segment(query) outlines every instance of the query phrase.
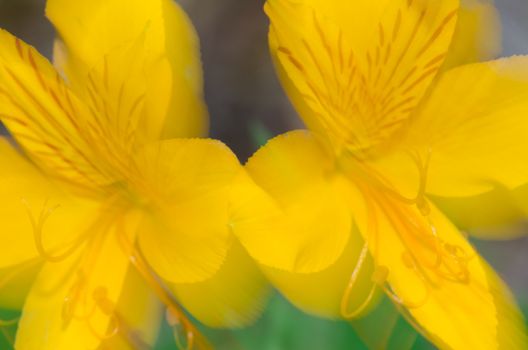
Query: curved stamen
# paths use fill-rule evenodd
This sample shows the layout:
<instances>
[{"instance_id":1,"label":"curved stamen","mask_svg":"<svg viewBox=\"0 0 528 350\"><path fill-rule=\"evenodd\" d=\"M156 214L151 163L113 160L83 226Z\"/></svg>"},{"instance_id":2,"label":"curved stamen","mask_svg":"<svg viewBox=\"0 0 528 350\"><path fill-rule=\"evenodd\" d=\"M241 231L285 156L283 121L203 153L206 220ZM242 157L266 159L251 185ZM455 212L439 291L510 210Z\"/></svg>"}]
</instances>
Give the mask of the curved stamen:
<instances>
[{"instance_id":1,"label":"curved stamen","mask_svg":"<svg viewBox=\"0 0 528 350\"><path fill-rule=\"evenodd\" d=\"M182 309L173 299L171 295L152 273L148 264L130 241L124 228L124 217L118 221L118 240L124 254L129 257L130 262L136 269L166 307L168 313L180 323L182 328L185 332L187 340L187 346L191 345L199 349L212 349L211 345L185 315Z\"/></svg>"},{"instance_id":2,"label":"curved stamen","mask_svg":"<svg viewBox=\"0 0 528 350\"><path fill-rule=\"evenodd\" d=\"M63 323L67 324L73 319L85 321L91 318L97 309L97 303L92 303L91 307L88 307L88 296L86 292L88 285L88 278L94 269L109 229L110 230L111 218L104 216L99 220L95 224L92 228L97 233L91 236L87 243L86 252L81 258L80 267L77 275L77 279L70 289L64 300L62 315ZM85 312L80 315L75 313L79 305L83 305Z\"/></svg>"},{"instance_id":3,"label":"curved stamen","mask_svg":"<svg viewBox=\"0 0 528 350\"><path fill-rule=\"evenodd\" d=\"M354 269L352 273L340 303L340 310L342 318L350 319L354 318L361 314L370 304L375 292L377 285L375 284L372 285L368 295L362 303L355 309L351 311L349 310L349 306L352 293L358 277L364 265L364 263L367 257L368 249L368 243L365 243L359 255L358 260Z\"/></svg>"},{"instance_id":4,"label":"curved stamen","mask_svg":"<svg viewBox=\"0 0 528 350\"><path fill-rule=\"evenodd\" d=\"M46 209L48 200L45 200L43 208L38 218L36 220L31 211L30 206L26 199L21 199L22 202L26 209L33 231L34 240L36 248L40 256L47 261L54 263L64 261L74 253L82 244L85 240L87 236L82 235L68 248L61 254L56 256L49 253L44 246L43 239L43 229L44 225L47 220L59 206L59 205Z\"/></svg>"},{"instance_id":5,"label":"curved stamen","mask_svg":"<svg viewBox=\"0 0 528 350\"><path fill-rule=\"evenodd\" d=\"M362 173L366 176L368 182L373 184L377 188L399 201L409 205L415 205L419 209L423 216L428 216L430 212L430 207L425 197L430 161L432 153L432 149L428 147L426 156L424 162L418 152L413 153L409 151L405 153L412 159L416 166L418 171L419 182L418 186L417 193L414 197L407 197L401 194L389 183L382 176L375 168L371 167L366 163L352 154L351 155L355 160L357 165L362 169Z\"/></svg>"},{"instance_id":6,"label":"curved stamen","mask_svg":"<svg viewBox=\"0 0 528 350\"><path fill-rule=\"evenodd\" d=\"M118 334L120 329L119 324L118 318L114 315L113 314L108 316L110 316L110 324L113 325L111 329L105 334L100 334L94 327L91 323L90 320L87 320L88 329L89 329L93 336L100 340L101 341L107 340L112 338Z\"/></svg>"},{"instance_id":7,"label":"curved stamen","mask_svg":"<svg viewBox=\"0 0 528 350\"><path fill-rule=\"evenodd\" d=\"M93 290L92 297L94 303L97 307L102 313L110 318L109 324L113 326L110 331L103 335L99 335L88 319L88 325L91 329L92 333L102 340L106 340L111 338L118 334L120 330L120 324L119 319L115 313L115 304L108 297L108 292L106 288L102 286L99 286Z\"/></svg>"},{"instance_id":8,"label":"curved stamen","mask_svg":"<svg viewBox=\"0 0 528 350\"><path fill-rule=\"evenodd\" d=\"M417 194L415 198L416 205L419 210L423 216L428 216L431 210L425 196L426 192L427 182L432 149L429 147L427 150L426 158L424 162L418 152L413 153L408 151L409 156L414 160L418 170L419 174L419 185Z\"/></svg>"}]
</instances>

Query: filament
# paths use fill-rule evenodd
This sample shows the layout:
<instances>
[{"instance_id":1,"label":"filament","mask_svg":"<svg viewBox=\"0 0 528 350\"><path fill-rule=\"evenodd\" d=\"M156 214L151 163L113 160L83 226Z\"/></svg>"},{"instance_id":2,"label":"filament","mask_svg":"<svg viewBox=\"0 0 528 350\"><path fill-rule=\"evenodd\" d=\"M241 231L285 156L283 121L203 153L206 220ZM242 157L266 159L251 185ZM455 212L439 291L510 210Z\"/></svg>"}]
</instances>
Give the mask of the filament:
<instances>
[{"instance_id":1,"label":"filament","mask_svg":"<svg viewBox=\"0 0 528 350\"><path fill-rule=\"evenodd\" d=\"M341 314L343 318L349 319L354 318L361 314L370 304L375 292L376 288L376 284L373 284L365 300L355 309L351 311L349 310L350 298L357 280L358 276L362 269L367 256L368 250L368 243L365 243L361 251L356 264L341 300L340 309Z\"/></svg>"},{"instance_id":2,"label":"filament","mask_svg":"<svg viewBox=\"0 0 528 350\"><path fill-rule=\"evenodd\" d=\"M118 333L120 328L119 323L120 323L118 318L114 312L115 308L115 304L109 299L107 295L108 293L106 287L98 286L93 292L92 297L100 311L105 315L110 317L110 324L113 325L111 331L103 336L103 339L108 339L114 336Z\"/></svg>"},{"instance_id":3,"label":"filament","mask_svg":"<svg viewBox=\"0 0 528 350\"><path fill-rule=\"evenodd\" d=\"M168 308L166 311L166 318L167 322L172 329L174 339L176 343L177 348L181 350L190 350L194 348L194 333L184 327L177 316L172 313ZM181 341L183 337L183 342Z\"/></svg>"},{"instance_id":4,"label":"filament","mask_svg":"<svg viewBox=\"0 0 528 350\"><path fill-rule=\"evenodd\" d=\"M69 323L73 319L86 322L93 317L98 307L97 303L92 303L91 307L88 307L88 302L86 290L88 287L88 278L95 266L110 227L110 219L103 218L103 219L95 223L94 229L97 233L90 238L85 249L87 253L82 258L81 267L77 273L77 279L70 289L64 300L62 314L62 318L65 325ZM80 314L75 313L77 308L81 302L84 307L84 313Z\"/></svg>"},{"instance_id":5,"label":"filament","mask_svg":"<svg viewBox=\"0 0 528 350\"><path fill-rule=\"evenodd\" d=\"M425 259L420 259L420 264L417 263L418 260L414 253L414 250L408 250L408 252L413 258L416 270L422 278L428 279L428 277L419 265L422 265L436 272L440 277L454 282L467 283L469 278L469 271L467 267L468 257L460 246L447 244L439 237L436 227L429 216L424 217L428 225L417 223L411 220L414 215L409 209L402 206L397 206L387 198L381 199L374 194L372 194L389 219L402 241L408 247L413 245L409 240L409 234L416 238L420 244L425 244L427 249L433 250L435 254L435 259L433 263L428 263ZM451 264L454 263L458 266L459 271L454 271ZM428 239L432 239L432 243L428 243ZM427 236L423 232L428 232Z\"/></svg>"},{"instance_id":6,"label":"filament","mask_svg":"<svg viewBox=\"0 0 528 350\"><path fill-rule=\"evenodd\" d=\"M45 249L43 241L43 228L46 221L59 206L59 205L46 209L48 200L46 200L39 216L36 220L32 213L28 201L22 198L22 202L26 209L33 231L35 246L40 256L47 261L54 263L64 261L69 257L81 246L85 239L85 235L82 235L67 249L62 254L55 256L51 254Z\"/></svg>"},{"instance_id":7,"label":"filament","mask_svg":"<svg viewBox=\"0 0 528 350\"><path fill-rule=\"evenodd\" d=\"M87 321L88 329L89 329L93 336L102 341L110 339L118 334L120 329L119 324L118 318L113 314L109 315L106 316L110 316L110 323L112 326L110 330L110 331L105 334L100 334L94 327L88 319Z\"/></svg>"},{"instance_id":8,"label":"filament","mask_svg":"<svg viewBox=\"0 0 528 350\"><path fill-rule=\"evenodd\" d=\"M391 184L387 182L377 170L369 166L359 158L352 154L352 156L361 169L363 174L366 174L366 178L367 182L371 183L378 189L405 204L411 205L415 205L424 216L430 215L430 207L426 199L426 191L429 168L432 151L429 147L424 161L418 152L413 152L409 151L405 153L414 161L417 168L419 181L417 193L414 197L406 197L395 190Z\"/></svg>"},{"instance_id":9,"label":"filament","mask_svg":"<svg viewBox=\"0 0 528 350\"><path fill-rule=\"evenodd\" d=\"M187 349L193 349L195 346L200 349L213 349L208 342L194 325L188 319L179 305L175 302L170 294L160 282L153 275L147 263L135 247L129 240L123 226L123 218L118 223L118 236L119 242L124 253L128 256L130 261L146 282L150 286L167 309L167 313L170 317L171 322L175 325L179 323L185 332L186 340ZM176 337L176 341L181 343L180 337Z\"/></svg>"}]
</instances>

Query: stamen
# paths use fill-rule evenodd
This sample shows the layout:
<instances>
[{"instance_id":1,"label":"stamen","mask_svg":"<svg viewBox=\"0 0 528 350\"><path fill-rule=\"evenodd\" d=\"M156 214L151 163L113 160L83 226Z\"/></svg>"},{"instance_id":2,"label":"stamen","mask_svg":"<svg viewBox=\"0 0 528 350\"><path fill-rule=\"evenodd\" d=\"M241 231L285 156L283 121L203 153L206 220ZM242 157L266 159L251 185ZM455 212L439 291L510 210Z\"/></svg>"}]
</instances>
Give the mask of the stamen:
<instances>
[{"instance_id":1,"label":"stamen","mask_svg":"<svg viewBox=\"0 0 528 350\"><path fill-rule=\"evenodd\" d=\"M418 152L414 153L409 152L410 157L414 160L417 166L419 174L419 185L418 192L415 198L416 205L419 210L423 216L428 216L430 213L430 206L427 201L425 194L426 194L427 181L432 150L430 147L427 150L426 158L423 162Z\"/></svg>"},{"instance_id":2,"label":"stamen","mask_svg":"<svg viewBox=\"0 0 528 350\"><path fill-rule=\"evenodd\" d=\"M110 325L112 325L109 332L105 334L100 334L94 327L88 319L87 323L88 327L93 336L102 341L110 339L118 334L120 329L119 324L118 318L113 314L109 315L110 317Z\"/></svg>"},{"instance_id":3,"label":"stamen","mask_svg":"<svg viewBox=\"0 0 528 350\"><path fill-rule=\"evenodd\" d=\"M419 153L409 151L405 153L414 161L417 168L419 181L417 193L414 197L406 197L395 190L391 184L384 180L382 175L373 168L370 167L353 155L353 156L362 169L364 174L368 175L368 182L369 182L394 198L406 204L415 205L424 217L430 215L430 206L426 198L426 191L430 160L432 153L432 149L429 147L424 161Z\"/></svg>"},{"instance_id":4,"label":"stamen","mask_svg":"<svg viewBox=\"0 0 528 350\"><path fill-rule=\"evenodd\" d=\"M85 314L77 314L76 311L77 307L79 304L86 288L87 281L86 280L86 275L82 271L78 271L77 277L77 281L71 287L69 292L65 298L63 303L62 314L63 327L67 327L70 322L74 319L78 321L86 321L90 319L94 314L96 310L96 304L93 304L89 310L85 310Z\"/></svg>"},{"instance_id":5,"label":"stamen","mask_svg":"<svg viewBox=\"0 0 528 350\"><path fill-rule=\"evenodd\" d=\"M426 196L427 177L432 150L428 149L426 156L424 160L418 153L408 153L416 165L418 170L420 180L417 193L415 198L409 198L402 195L395 190L393 185L374 169L370 169L369 164L351 154L355 161L351 163L353 167L348 167L346 162L344 170L349 174L365 200L368 219L367 233L365 240L371 245L374 240L379 242L379 238L373 236L377 230L375 215L377 211L381 210L388 223L394 230L402 244L407 249L402 255L402 262L408 268L414 271L423 283L425 292L422 300L412 301L404 300L394 292L387 282L388 272L387 267L378 267L374 273L372 279L374 283L382 288L387 295L395 304L409 309L421 307L426 303L430 296L432 287L441 287L439 280L435 276L447 281L468 284L470 279L470 271L467 263L475 256L469 256L463 246L450 244L443 241L431 216L431 208ZM361 255L349 282L341 306L341 311L345 316L348 312L346 308L351 291L361 267ZM379 261L375 254L374 260Z\"/></svg>"},{"instance_id":6,"label":"stamen","mask_svg":"<svg viewBox=\"0 0 528 350\"><path fill-rule=\"evenodd\" d=\"M56 256L52 255L45 249L43 241L43 228L46 221L60 205L45 209L46 208L48 200L46 199L38 219L35 219L33 215L29 204L26 199L22 198L21 200L26 209L29 219L33 229L34 239L36 248L40 256L49 262L53 262L54 263L64 261L69 257L81 246L84 241L85 237L81 236L65 251L61 254Z\"/></svg>"},{"instance_id":7,"label":"stamen","mask_svg":"<svg viewBox=\"0 0 528 350\"><path fill-rule=\"evenodd\" d=\"M93 290L92 296L94 303L103 314L110 317L109 324L113 327L110 327L110 331L103 335L101 335L97 332L89 320L87 320L88 327L93 335L97 338L101 340L106 340L111 338L118 334L120 329L120 324L119 319L114 312L115 308L115 304L109 299L107 295L108 293L106 288L102 286L99 286Z\"/></svg>"},{"instance_id":8,"label":"stamen","mask_svg":"<svg viewBox=\"0 0 528 350\"><path fill-rule=\"evenodd\" d=\"M457 245L447 244L449 243L444 243L444 247L447 253L454 258L460 261L468 262L474 258L475 258L476 254L470 255L470 256L465 252L463 248Z\"/></svg>"},{"instance_id":9,"label":"stamen","mask_svg":"<svg viewBox=\"0 0 528 350\"><path fill-rule=\"evenodd\" d=\"M177 319L179 324L181 324L180 330L184 331L186 336L186 343L188 347L190 344L198 349L212 349L211 345L187 317L179 305L174 301L172 296L158 280L151 271L148 264L130 241L124 228L124 216L118 223L118 239L123 252L128 256L131 263L136 269L166 307L171 316L171 323L176 324L173 319Z\"/></svg>"},{"instance_id":10,"label":"stamen","mask_svg":"<svg viewBox=\"0 0 528 350\"><path fill-rule=\"evenodd\" d=\"M420 259L420 264L432 270L441 277L448 280L460 283L467 283L469 278L469 271L467 268L467 261L463 260L464 255L458 256L454 256L446 251L445 244L438 235L436 227L429 216L425 217L428 223L427 228L418 222L412 221L413 213L404 207L394 205L388 197L383 200L378 199L378 203L384 211L399 235L403 243L407 246L413 246L409 239L413 237L418 240L418 243L426 245L426 249L430 249L434 251L435 255L435 259L434 263L428 263L427 260ZM422 279L429 279L426 273L417 263L417 259L413 253L408 253L413 257L416 267L416 271ZM459 271L453 270L452 264L456 265ZM429 232L431 235L424 235L424 232ZM399 216L397 211L403 211ZM405 234L411 234L411 237ZM375 200L378 197L374 196Z\"/></svg>"},{"instance_id":11,"label":"stamen","mask_svg":"<svg viewBox=\"0 0 528 350\"><path fill-rule=\"evenodd\" d=\"M433 264L433 268L439 268L442 263L442 256L443 258L442 249L442 245L443 243L441 239L439 238L437 229L432 220L429 216L426 216L427 221L429 225L430 231L432 235L434 238L434 243L436 254L436 260L434 266Z\"/></svg>"},{"instance_id":12,"label":"stamen","mask_svg":"<svg viewBox=\"0 0 528 350\"><path fill-rule=\"evenodd\" d=\"M105 240L111 220L103 215L101 220L99 220L91 227L97 234L91 236L87 243L86 252L82 258L79 269L77 273L77 279L73 284L64 300L62 317L65 328L72 319L88 322L89 319L92 318L98 307L97 303L93 303L88 308L89 299L87 294L88 282L88 278L95 266ZM84 307L84 313L80 314L76 313L77 309L81 302ZM91 232L90 228L87 232Z\"/></svg>"},{"instance_id":13,"label":"stamen","mask_svg":"<svg viewBox=\"0 0 528 350\"><path fill-rule=\"evenodd\" d=\"M188 330L183 326L178 317L173 314L168 308L166 311L166 318L167 322L172 329L174 339L179 350L192 350L194 347L194 334L192 331Z\"/></svg>"},{"instance_id":14,"label":"stamen","mask_svg":"<svg viewBox=\"0 0 528 350\"><path fill-rule=\"evenodd\" d=\"M352 273L348 284L343 295L340 306L340 311L343 318L350 319L354 318L361 314L370 304L375 292L377 285L374 283L371 287L369 293L364 301L354 310L350 311L349 307L351 295L357 280L359 273L360 273L366 259L368 251L368 243L365 243L361 251L356 265Z\"/></svg>"}]
</instances>

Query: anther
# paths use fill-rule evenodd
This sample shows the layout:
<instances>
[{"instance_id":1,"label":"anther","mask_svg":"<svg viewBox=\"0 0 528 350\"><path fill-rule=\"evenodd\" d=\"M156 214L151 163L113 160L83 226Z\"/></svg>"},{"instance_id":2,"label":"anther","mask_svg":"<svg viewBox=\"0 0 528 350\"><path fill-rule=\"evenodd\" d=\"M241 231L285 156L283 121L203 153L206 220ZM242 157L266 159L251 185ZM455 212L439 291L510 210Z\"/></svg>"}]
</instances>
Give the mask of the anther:
<instances>
[{"instance_id":1,"label":"anther","mask_svg":"<svg viewBox=\"0 0 528 350\"><path fill-rule=\"evenodd\" d=\"M169 326L174 327L179 325L180 323L180 321L178 317L168 309L166 309L166 320Z\"/></svg>"},{"instance_id":2,"label":"anther","mask_svg":"<svg viewBox=\"0 0 528 350\"><path fill-rule=\"evenodd\" d=\"M71 287L68 293L64 299L61 314L63 325L66 327L72 319L83 320L87 320L95 311L95 303L91 310L87 311L82 315L77 315L76 312L77 307L82 295L83 295L83 291L86 286L86 278L84 272L80 269L77 273L77 279Z\"/></svg>"},{"instance_id":3,"label":"anther","mask_svg":"<svg viewBox=\"0 0 528 350\"><path fill-rule=\"evenodd\" d=\"M93 291L92 296L99 309L105 314L107 315L111 315L114 311L115 307L115 305L108 297L108 292L106 288L101 286L99 286Z\"/></svg>"},{"instance_id":4,"label":"anther","mask_svg":"<svg viewBox=\"0 0 528 350\"><path fill-rule=\"evenodd\" d=\"M95 288L92 294L93 299L97 302L98 302L105 299L107 296L107 290L105 287L99 286Z\"/></svg>"},{"instance_id":5,"label":"anther","mask_svg":"<svg viewBox=\"0 0 528 350\"><path fill-rule=\"evenodd\" d=\"M184 324L180 320L170 309L166 309L166 320L168 324L172 329L174 338L178 349L184 350L189 350L193 349L194 345L194 333L190 330L186 328Z\"/></svg>"},{"instance_id":6,"label":"anther","mask_svg":"<svg viewBox=\"0 0 528 350\"><path fill-rule=\"evenodd\" d=\"M387 267L383 266L377 266L371 277L372 282L373 282L378 285L382 285L387 281L389 273L389 269Z\"/></svg>"},{"instance_id":7,"label":"anther","mask_svg":"<svg viewBox=\"0 0 528 350\"><path fill-rule=\"evenodd\" d=\"M431 211L430 205L429 204L425 196L418 196L416 199L416 205L418 209L423 216L429 216Z\"/></svg>"}]
</instances>

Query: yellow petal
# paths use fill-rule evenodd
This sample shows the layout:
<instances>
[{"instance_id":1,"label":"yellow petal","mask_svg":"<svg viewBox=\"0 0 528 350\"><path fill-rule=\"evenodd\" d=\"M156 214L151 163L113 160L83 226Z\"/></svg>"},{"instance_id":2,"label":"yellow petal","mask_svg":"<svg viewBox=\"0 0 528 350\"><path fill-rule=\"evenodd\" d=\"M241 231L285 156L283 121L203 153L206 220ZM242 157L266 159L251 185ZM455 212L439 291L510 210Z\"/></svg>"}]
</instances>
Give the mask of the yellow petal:
<instances>
[{"instance_id":1,"label":"yellow petal","mask_svg":"<svg viewBox=\"0 0 528 350\"><path fill-rule=\"evenodd\" d=\"M525 117L528 113L528 57L513 57L485 63L462 66L445 73L410 127L405 147L423 153L429 153L430 159L427 175L427 192L440 196L469 196L492 190L497 183L511 189L528 182L528 163L520 160L526 158L525 138L528 133L528 121ZM411 167L407 169L410 177L416 177L417 171Z\"/></svg>"},{"instance_id":2,"label":"yellow petal","mask_svg":"<svg viewBox=\"0 0 528 350\"><path fill-rule=\"evenodd\" d=\"M4 138L0 138L0 196L1 202L0 219L2 226L0 233L1 248L0 259L0 268L12 266L22 263L28 264L28 260L39 258L39 250L36 248L40 245L45 254L60 255L78 240L80 236L86 233L97 210L98 204L91 201L74 198L70 196L44 177L35 166L21 156Z\"/></svg>"},{"instance_id":3,"label":"yellow petal","mask_svg":"<svg viewBox=\"0 0 528 350\"><path fill-rule=\"evenodd\" d=\"M236 328L246 326L255 321L262 311L269 291L268 285L262 274L257 268L243 248L238 243L234 243L231 247L223 264L217 273L210 278L202 282L189 284L171 284L171 288L179 302L198 320L210 327L223 327Z\"/></svg>"},{"instance_id":4,"label":"yellow petal","mask_svg":"<svg viewBox=\"0 0 528 350\"><path fill-rule=\"evenodd\" d=\"M469 234L484 239L512 239L527 234L521 229L508 229L508 225L514 225L526 217L526 212L520 204L516 201L514 193L518 190L511 191L499 186L494 190L470 197L437 197L431 198L435 203L457 227L465 230Z\"/></svg>"},{"instance_id":5,"label":"yellow petal","mask_svg":"<svg viewBox=\"0 0 528 350\"><path fill-rule=\"evenodd\" d=\"M501 51L501 25L498 11L494 5L492 0L462 0L456 28L451 46L443 68L447 69L464 64L472 63L489 60L497 58Z\"/></svg>"},{"instance_id":6,"label":"yellow petal","mask_svg":"<svg viewBox=\"0 0 528 350\"><path fill-rule=\"evenodd\" d=\"M91 129L87 132L92 138L92 149L99 161L108 164L126 177L129 170L131 161L137 149L147 142L152 132L148 121L150 117L145 111L147 84L146 60L147 50L144 35L141 35L131 43L118 47L107 54L89 71L84 85L81 89L83 101L90 110L94 118L88 125Z\"/></svg>"},{"instance_id":7,"label":"yellow petal","mask_svg":"<svg viewBox=\"0 0 528 350\"><path fill-rule=\"evenodd\" d=\"M202 139L174 139L156 143L146 148L140 156L139 167L143 172L146 185L143 197L149 199L153 208L144 220L139 237L141 249L148 261L159 275L172 283L195 283L208 279L219 270L233 241L228 225L228 202L231 183L242 168L234 154L224 145L218 141Z\"/></svg>"},{"instance_id":8,"label":"yellow petal","mask_svg":"<svg viewBox=\"0 0 528 350\"><path fill-rule=\"evenodd\" d=\"M107 54L119 46L133 41L146 31L146 46L150 49L147 57L148 85L146 100L150 118L150 128L156 129L155 140L161 135L165 137L196 136L204 134L207 128L207 115L202 99L202 75L197 38L189 19L174 0L153 0L149 1L137 0L85 0L72 2L67 0L49 0L47 4L46 13L56 28L64 44L56 46L57 60L73 85L84 85L88 71Z\"/></svg>"},{"instance_id":9,"label":"yellow petal","mask_svg":"<svg viewBox=\"0 0 528 350\"><path fill-rule=\"evenodd\" d=\"M437 346L443 349L521 349L527 346L522 319L518 310L507 289L495 274L478 255L474 249L449 221L429 202L430 213L425 217L414 207L402 203L389 196L382 196L377 192L377 198L369 207L370 213L363 205L357 205L355 211L360 229L367 241L378 266L378 274L373 278L382 283L386 281L391 289L388 293L398 305L402 307L403 312L414 320L418 328ZM373 210L377 219L377 229L374 233L367 223L368 216Z\"/></svg>"},{"instance_id":10,"label":"yellow petal","mask_svg":"<svg viewBox=\"0 0 528 350\"><path fill-rule=\"evenodd\" d=\"M369 1L363 0L345 2L337 0L324 1L314 0L293 1L289 0L268 0L266 10L271 20L270 45L282 82L301 116L310 129L327 136L338 152L344 148L355 151L370 150L389 141L407 121L441 66L447 52L455 26L458 0L439 1L417 0L413 1L399 0Z\"/></svg>"},{"instance_id":11,"label":"yellow petal","mask_svg":"<svg viewBox=\"0 0 528 350\"><path fill-rule=\"evenodd\" d=\"M273 139L250 159L245 167L251 178L238 182L233 192L233 216L231 224L235 233L253 258L261 264L281 270L302 273L312 273L326 269L336 261L344 250L350 235L352 220L341 191L342 180L336 172L332 160L314 137L307 131L293 131Z\"/></svg>"},{"instance_id":12,"label":"yellow petal","mask_svg":"<svg viewBox=\"0 0 528 350\"><path fill-rule=\"evenodd\" d=\"M74 185L80 191L91 193L99 187L113 181L106 176L99 163L94 163L92 153L92 144L85 138L91 118L89 111L68 88L49 62L34 49L5 31L0 31L0 81L2 85L0 92L0 119L6 126L10 132L36 162L54 176Z\"/></svg>"},{"instance_id":13,"label":"yellow petal","mask_svg":"<svg viewBox=\"0 0 528 350\"><path fill-rule=\"evenodd\" d=\"M46 264L34 284L25 304L16 339L16 348L23 350L68 350L78 348L81 343L82 349L96 349L102 341L123 330L120 326L119 315L114 311L122 290L129 265L128 256L124 254L118 241L116 231L107 231L100 227L82 249L64 261ZM127 290L126 293L134 293L134 290Z\"/></svg>"}]
</instances>

